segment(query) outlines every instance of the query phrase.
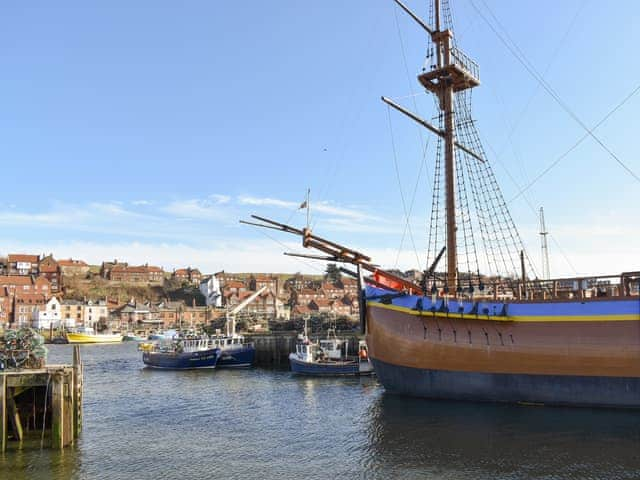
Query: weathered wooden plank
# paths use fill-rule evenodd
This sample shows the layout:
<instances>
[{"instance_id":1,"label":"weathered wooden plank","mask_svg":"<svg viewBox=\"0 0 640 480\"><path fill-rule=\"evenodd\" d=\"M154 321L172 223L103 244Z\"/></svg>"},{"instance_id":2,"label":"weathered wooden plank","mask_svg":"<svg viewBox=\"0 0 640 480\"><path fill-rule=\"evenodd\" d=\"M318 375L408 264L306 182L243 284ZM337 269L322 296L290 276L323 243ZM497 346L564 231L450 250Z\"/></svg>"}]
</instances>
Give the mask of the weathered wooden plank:
<instances>
[{"instance_id":1,"label":"weathered wooden plank","mask_svg":"<svg viewBox=\"0 0 640 480\"><path fill-rule=\"evenodd\" d=\"M29 372L24 372L21 376L13 375L7 376L7 386L13 388L22 387L46 386L48 379L48 373L41 373L33 374Z\"/></svg>"},{"instance_id":2,"label":"weathered wooden plank","mask_svg":"<svg viewBox=\"0 0 640 480\"><path fill-rule=\"evenodd\" d=\"M73 401L73 412L74 438L78 438L79 435L82 429L82 425L83 379L83 369L79 345L75 345L73 352L73 385L74 389L73 392L74 396Z\"/></svg>"},{"instance_id":3,"label":"weathered wooden plank","mask_svg":"<svg viewBox=\"0 0 640 480\"><path fill-rule=\"evenodd\" d=\"M3 375L0 375L0 453L4 453L6 451L7 435L8 426L7 425L6 405L7 385L7 377Z\"/></svg>"},{"instance_id":4,"label":"weathered wooden plank","mask_svg":"<svg viewBox=\"0 0 640 480\"><path fill-rule=\"evenodd\" d=\"M52 389L52 395L51 404L52 412L51 416L52 420L51 429L51 448L62 449L64 446L64 403L63 399L64 395L64 386L62 373L58 372L52 375L51 383Z\"/></svg>"},{"instance_id":5,"label":"weathered wooden plank","mask_svg":"<svg viewBox=\"0 0 640 480\"><path fill-rule=\"evenodd\" d=\"M67 446L72 444L74 439L74 429L73 425L74 419L73 396L74 385L73 384L73 377L72 373L64 375L63 394L63 446Z\"/></svg>"}]
</instances>

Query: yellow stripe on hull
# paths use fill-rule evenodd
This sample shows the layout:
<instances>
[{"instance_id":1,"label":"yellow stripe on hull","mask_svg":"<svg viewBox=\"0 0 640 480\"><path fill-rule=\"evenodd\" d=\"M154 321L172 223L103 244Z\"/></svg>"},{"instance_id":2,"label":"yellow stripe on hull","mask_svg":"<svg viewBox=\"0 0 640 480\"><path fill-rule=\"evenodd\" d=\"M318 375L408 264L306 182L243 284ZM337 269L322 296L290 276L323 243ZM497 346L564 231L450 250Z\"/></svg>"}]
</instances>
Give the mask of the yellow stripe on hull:
<instances>
[{"instance_id":1,"label":"yellow stripe on hull","mask_svg":"<svg viewBox=\"0 0 640 480\"><path fill-rule=\"evenodd\" d=\"M123 339L123 335L93 335L78 333L67 333L67 339L69 343L120 343Z\"/></svg>"},{"instance_id":2,"label":"yellow stripe on hull","mask_svg":"<svg viewBox=\"0 0 640 480\"><path fill-rule=\"evenodd\" d=\"M500 316L494 315L490 316L479 314L466 314L424 311L420 311L405 307L377 302L367 302L367 306L401 312L412 315L454 319L475 320L505 322L592 322L615 321L639 321L639 315L633 314L603 315L595 315L585 316L583 315L571 316Z\"/></svg>"}]
</instances>

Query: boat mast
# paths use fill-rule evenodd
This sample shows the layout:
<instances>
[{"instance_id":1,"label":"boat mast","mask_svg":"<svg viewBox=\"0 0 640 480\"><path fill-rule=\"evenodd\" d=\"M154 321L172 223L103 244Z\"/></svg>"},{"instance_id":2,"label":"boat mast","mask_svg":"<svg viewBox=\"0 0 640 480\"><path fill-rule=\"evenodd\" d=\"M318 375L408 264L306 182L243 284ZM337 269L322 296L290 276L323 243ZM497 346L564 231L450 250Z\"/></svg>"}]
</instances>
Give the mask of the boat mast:
<instances>
[{"instance_id":1,"label":"boat mast","mask_svg":"<svg viewBox=\"0 0 640 480\"><path fill-rule=\"evenodd\" d=\"M447 249L447 287L449 292L455 292L457 284L457 230L455 208L456 210L455 173L455 152L454 148L455 136L453 85L449 78L442 78L440 82L439 102L441 111L444 113L445 181ZM451 65L451 40L453 35L450 30L440 31L440 0L434 0L435 22L436 30L432 36L436 44L437 60L437 69L441 70L444 65Z\"/></svg>"},{"instance_id":2,"label":"boat mast","mask_svg":"<svg viewBox=\"0 0 640 480\"><path fill-rule=\"evenodd\" d=\"M446 233L447 275L445 288L450 292L455 292L457 288L457 268L458 262L456 212L456 149L463 151L479 161L484 162L483 155L456 141L454 93L469 89L479 85L477 64L452 45L453 33L450 29L441 30L441 0L434 0L434 28L430 27L399 0L393 0L429 34L435 47L436 63L430 71L425 71L417 77L424 88L434 94L438 100L437 104L444 118L443 130L436 128L429 123L384 97L382 101L421 124L444 139L445 187Z\"/></svg>"}]
</instances>

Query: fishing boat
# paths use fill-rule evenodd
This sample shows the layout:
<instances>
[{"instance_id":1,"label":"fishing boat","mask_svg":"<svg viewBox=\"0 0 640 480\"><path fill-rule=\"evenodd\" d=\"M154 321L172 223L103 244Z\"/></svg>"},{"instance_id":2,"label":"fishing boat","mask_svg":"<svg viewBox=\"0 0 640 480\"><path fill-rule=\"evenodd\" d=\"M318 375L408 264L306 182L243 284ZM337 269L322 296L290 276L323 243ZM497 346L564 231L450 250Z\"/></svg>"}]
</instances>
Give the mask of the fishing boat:
<instances>
[{"instance_id":1,"label":"fishing boat","mask_svg":"<svg viewBox=\"0 0 640 480\"><path fill-rule=\"evenodd\" d=\"M236 332L236 315L266 291L266 287L261 287L256 291L247 296L243 301L228 310L225 317L225 327L226 331L224 335L219 332L210 338L210 345L220 349L221 353L218 363L218 368L243 368L250 367L254 362L256 350L253 342L246 341L244 337Z\"/></svg>"},{"instance_id":2,"label":"fishing boat","mask_svg":"<svg viewBox=\"0 0 640 480\"><path fill-rule=\"evenodd\" d=\"M142 344L141 346L143 363L148 367L152 368L181 370L188 369L216 368L217 363L220 357L220 348L215 348L210 346L208 338L187 340L180 339L168 341L159 341L152 344Z\"/></svg>"},{"instance_id":3,"label":"fishing boat","mask_svg":"<svg viewBox=\"0 0 640 480\"><path fill-rule=\"evenodd\" d=\"M123 341L133 341L140 342L145 340L144 338L132 332L127 332L123 337Z\"/></svg>"},{"instance_id":4,"label":"fishing boat","mask_svg":"<svg viewBox=\"0 0 640 480\"><path fill-rule=\"evenodd\" d=\"M293 373L306 375L321 376L352 375L371 375L373 371L373 366L369 359L366 341L359 341L358 356L349 356L347 340L337 338L334 330L330 329L327 334L327 338L312 342L307 335L306 324L304 333L300 335L296 347L296 351L289 355L290 368Z\"/></svg>"},{"instance_id":5,"label":"fishing boat","mask_svg":"<svg viewBox=\"0 0 640 480\"><path fill-rule=\"evenodd\" d=\"M448 0L434 0L427 23L399 0L393 1L427 33L430 42L426 65L418 76L419 85L435 96L436 126L384 96L383 102L434 134L437 138L428 255L421 281L414 282L380 269L367 255L316 235L307 227L301 229L255 215L248 224L284 231L302 237L303 246L321 251L327 256L293 255L354 264L361 288L360 301L361 326L378 379L388 392L428 398L578 406L640 408L640 271L557 279L538 275L517 230L481 142L471 111L470 90L480 85L478 65L456 46Z\"/></svg>"},{"instance_id":6,"label":"fishing boat","mask_svg":"<svg viewBox=\"0 0 640 480\"><path fill-rule=\"evenodd\" d=\"M89 344L106 343L118 343L122 342L123 338L122 334L114 333L109 334L103 333L96 333L94 329L89 327L81 328L74 331L69 331L65 333L68 343L85 343Z\"/></svg>"}]
</instances>

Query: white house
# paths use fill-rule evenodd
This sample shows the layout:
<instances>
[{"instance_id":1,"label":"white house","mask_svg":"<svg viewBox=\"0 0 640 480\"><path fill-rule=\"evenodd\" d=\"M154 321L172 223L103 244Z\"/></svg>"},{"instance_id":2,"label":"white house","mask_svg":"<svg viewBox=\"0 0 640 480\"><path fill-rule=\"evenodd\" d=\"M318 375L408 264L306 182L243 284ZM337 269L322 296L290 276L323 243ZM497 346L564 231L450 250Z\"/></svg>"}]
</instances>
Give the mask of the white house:
<instances>
[{"instance_id":1,"label":"white house","mask_svg":"<svg viewBox=\"0 0 640 480\"><path fill-rule=\"evenodd\" d=\"M60 303L54 295L44 306L43 306L35 310L33 325L36 329L48 329L52 327L56 327L60 325L61 315L61 310Z\"/></svg>"},{"instance_id":2,"label":"white house","mask_svg":"<svg viewBox=\"0 0 640 480\"><path fill-rule=\"evenodd\" d=\"M108 320L109 314L108 307L106 301L102 300L96 301L89 300L84 304L83 309L83 324L88 327L93 327L97 322L101 320L105 321Z\"/></svg>"},{"instance_id":3,"label":"white house","mask_svg":"<svg viewBox=\"0 0 640 480\"><path fill-rule=\"evenodd\" d=\"M200 290L206 300L206 306L222 307L222 293L220 287L220 283L218 279L214 274L209 277L204 279L200 283Z\"/></svg>"}]
</instances>

